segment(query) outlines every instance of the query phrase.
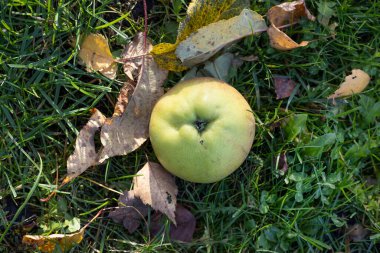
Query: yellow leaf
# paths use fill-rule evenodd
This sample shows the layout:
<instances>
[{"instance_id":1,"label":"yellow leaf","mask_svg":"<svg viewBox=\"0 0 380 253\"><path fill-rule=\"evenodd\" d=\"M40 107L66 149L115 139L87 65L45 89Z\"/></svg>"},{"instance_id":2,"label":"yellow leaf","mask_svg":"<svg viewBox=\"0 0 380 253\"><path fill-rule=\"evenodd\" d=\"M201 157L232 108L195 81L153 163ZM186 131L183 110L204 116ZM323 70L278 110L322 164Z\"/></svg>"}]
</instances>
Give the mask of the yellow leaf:
<instances>
[{"instance_id":1,"label":"yellow leaf","mask_svg":"<svg viewBox=\"0 0 380 253\"><path fill-rule=\"evenodd\" d=\"M330 99L334 99L340 97L349 96L362 92L367 86L370 80L370 76L365 72L359 69L352 69L352 74L345 77L345 81L341 84L338 90L336 90L333 94L328 97Z\"/></svg>"},{"instance_id":2,"label":"yellow leaf","mask_svg":"<svg viewBox=\"0 0 380 253\"><path fill-rule=\"evenodd\" d=\"M38 248L41 252L45 252L49 253L54 252L55 246L59 246L62 252L68 251L71 248L82 241L83 237L84 237L85 227L74 233L68 234L53 234L48 236L32 235L27 235L23 236L22 243L28 245L34 246Z\"/></svg>"},{"instance_id":3,"label":"yellow leaf","mask_svg":"<svg viewBox=\"0 0 380 253\"><path fill-rule=\"evenodd\" d=\"M166 43L162 43L155 46L151 52L155 60L159 66L167 70L179 72L187 69L175 55L175 51L179 43L186 39L190 34L202 27L217 21L231 17L237 12L239 13L246 5L245 0L192 0L187 9L187 15L183 22L181 22L179 26L177 39L174 44Z\"/></svg>"},{"instance_id":4,"label":"yellow leaf","mask_svg":"<svg viewBox=\"0 0 380 253\"><path fill-rule=\"evenodd\" d=\"M187 69L176 56L175 52L177 45L178 44L163 43L161 43L155 46L154 46L151 52L153 56L156 63L161 67L168 70L172 71L179 72L183 71Z\"/></svg>"},{"instance_id":5,"label":"yellow leaf","mask_svg":"<svg viewBox=\"0 0 380 253\"><path fill-rule=\"evenodd\" d=\"M111 79L115 79L117 70L117 65L115 62L109 47L108 42L106 38L99 34L90 34L84 39L80 47L79 53L79 57L83 64L85 64L87 72L98 71L105 76Z\"/></svg>"},{"instance_id":6,"label":"yellow leaf","mask_svg":"<svg viewBox=\"0 0 380 253\"><path fill-rule=\"evenodd\" d=\"M298 44L287 35L272 24L268 29L267 32L270 39L270 45L274 48L283 51L290 50L308 45L309 41L302 41L302 42Z\"/></svg>"}]
</instances>

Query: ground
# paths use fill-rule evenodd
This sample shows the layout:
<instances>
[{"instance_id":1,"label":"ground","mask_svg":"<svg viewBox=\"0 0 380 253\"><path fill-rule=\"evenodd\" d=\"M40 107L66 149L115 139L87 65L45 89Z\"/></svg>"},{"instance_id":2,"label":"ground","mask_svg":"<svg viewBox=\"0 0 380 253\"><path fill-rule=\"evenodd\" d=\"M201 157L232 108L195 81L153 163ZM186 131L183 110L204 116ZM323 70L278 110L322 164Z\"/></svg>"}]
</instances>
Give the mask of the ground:
<instances>
[{"instance_id":1,"label":"ground","mask_svg":"<svg viewBox=\"0 0 380 253\"><path fill-rule=\"evenodd\" d=\"M178 202L190 209L198 221L193 242L184 244L170 241L166 233L151 238L144 224L133 234L129 234L120 224L116 224L105 215L95 221L86 231L84 240L70 252L254 252L380 252L380 198L379 194L380 166L380 125L378 121L380 113L380 50L380 1L330 1L306 1L310 11L321 19L331 15L330 24L336 22L338 26L332 31L317 22L303 21L289 31L297 41L312 40L309 46L286 52L280 52L270 47L267 34L246 38L230 47L229 51L242 56L256 55L258 60L247 62L229 72L230 83L245 96L253 108L257 124L256 138L250 154L239 170L220 182L209 184L195 184L176 179L179 189ZM82 226L102 208L117 206L118 193L130 188L133 175L148 161L157 161L148 140L139 150L126 156L109 159L105 164L92 168L63 188L48 202L41 202L56 186L56 179L61 180L66 171L66 161L72 152L76 136L89 117L91 108L97 108L107 115L111 115L122 82L110 80L98 73L89 73L78 63L77 50L72 47L72 39L83 34L94 32L103 34L109 39L112 51L116 56L136 33L145 29L141 3L131 12L135 2L113 0L103 1L40 1L29 1L1 1L0 72L0 205L1 252L26 252L20 243L22 234L64 233L77 227L79 219ZM149 1L148 35L154 44L175 41L178 22L184 17L188 1L162 1ZM359 68L371 75L371 81L365 92L334 102L326 99L354 68ZM273 81L275 75L289 76L296 82L298 91L289 98L277 101ZM251 8L262 15L279 1L251 1ZM184 73L170 73L165 87L170 88L182 77ZM303 130L294 138L289 138L290 132L303 126ZM286 154L288 169L282 167L282 154ZM32 222L21 223L30 216ZM39 226L30 230L34 221ZM311 144L322 148L310 148Z\"/></svg>"}]
</instances>

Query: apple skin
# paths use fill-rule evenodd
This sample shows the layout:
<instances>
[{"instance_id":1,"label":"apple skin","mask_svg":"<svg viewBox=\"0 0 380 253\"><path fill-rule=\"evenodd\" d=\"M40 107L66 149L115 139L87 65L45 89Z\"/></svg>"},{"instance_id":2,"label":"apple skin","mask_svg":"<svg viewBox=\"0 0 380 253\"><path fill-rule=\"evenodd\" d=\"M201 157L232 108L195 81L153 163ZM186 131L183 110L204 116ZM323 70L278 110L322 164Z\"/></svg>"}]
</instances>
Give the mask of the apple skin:
<instances>
[{"instance_id":1,"label":"apple skin","mask_svg":"<svg viewBox=\"0 0 380 253\"><path fill-rule=\"evenodd\" d=\"M162 96L153 108L149 129L151 142L156 156L165 169L182 179L197 183L210 183L218 181L226 177L236 170L243 162L250 151L254 139L255 129L255 121L252 110L246 100L235 88L220 80L212 78L193 78L179 83Z\"/></svg>"}]
</instances>

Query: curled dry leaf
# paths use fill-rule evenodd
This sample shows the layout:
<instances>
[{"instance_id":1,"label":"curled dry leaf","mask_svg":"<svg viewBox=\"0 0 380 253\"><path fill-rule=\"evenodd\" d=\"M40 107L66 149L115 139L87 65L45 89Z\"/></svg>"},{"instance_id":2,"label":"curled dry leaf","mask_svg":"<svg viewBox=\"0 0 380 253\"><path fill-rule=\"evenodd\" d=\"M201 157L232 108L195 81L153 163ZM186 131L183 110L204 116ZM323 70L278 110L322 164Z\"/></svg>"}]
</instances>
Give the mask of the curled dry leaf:
<instances>
[{"instance_id":1,"label":"curled dry leaf","mask_svg":"<svg viewBox=\"0 0 380 253\"><path fill-rule=\"evenodd\" d=\"M358 69L352 69L352 74L345 77L345 81L340 85L339 89L334 92L335 93L331 95L327 98L332 99L334 99L340 97L350 96L361 92L366 88L369 83L370 79L370 77L367 73L362 70Z\"/></svg>"},{"instance_id":2,"label":"curled dry leaf","mask_svg":"<svg viewBox=\"0 0 380 253\"><path fill-rule=\"evenodd\" d=\"M109 47L107 39L103 36L99 34L90 34L86 36L81 44L79 52L79 57L82 63L86 66L87 72L98 71L105 76L113 80L116 76L117 70L117 65L113 57Z\"/></svg>"},{"instance_id":3,"label":"curled dry leaf","mask_svg":"<svg viewBox=\"0 0 380 253\"><path fill-rule=\"evenodd\" d=\"M300 47L307 46L309 42L307 41L302 41L301 43L297 43L293 40L287 35L272 24L268 29L267 31L268 35L270 38L270 45L274 48L282 51L291 50Z\"/></svg>"},{"instance_id":4,"label":"curled dry leaf","mask_svg":"<svg viewBox=\"0 0 380 253\"><path fill-rule=\"evenodd\" d=\"M149 208L144 204L142 202L139 198L135 197L134 191L125 191L119 198L120 203L118 208L113 211L108 216L113 219L113 221L118 223L122 223L125 228L130 232L128 233L133 233L138 227L142 218L146 217L148 214Z\"/></svg>"},{"instance_id":5,"label":"curled dry leaf","mask_svg":"<svg viewBox=\"0 0 380 253\"><path fill-rule=\"evenodd\" d=\"M314 22L315 18L309 11L306 7L304 0L298 0L300 1L287 2L274 6L269 9L267 13L268 21L269 19L270 23L278 27L281 26L295 23L299 21L302 17L306 17L310 20Z\"/></svg>"},{"instance_id":6,"label":"curled dry leaf","mask_svg":"<svg viewBox=\"0 0 380 253\"><path fill-rule=\"evenodd\" d=\"M77 177L89 167L95 165L97 162L97 154L95 148L94 138L95 134L104 123L106 118L101 112L96 109L92 109L92 115L87 123L81 130L76 140L74 153L68 158L67 163L67 168L68 174L65 180L69 181L73 178Z\"/></svg>"},{"instance_id":7,"label":"curled dry leaf","mask_svg":"<svg viewBox=\"0 0 380 253\"><path fill-rule=\"evenodd\" d=\"M315 18L309 11L306 7L304 0L298 0L300 1L287 2L270 8L267 14L268 19L272 25L268 29L268 35L270 39L270 44L272 47L282 51L295 49L296 48L305 46L309 43L306 40L298 44L283 32L277 28L281 26L292 25L296 23L303 17L305 17L314 22Z\"/></svg>"},{"instance_id":8,"label":"curled dry leaf","mask_svg":"<svg viewBox=\"0 0 380 253\"><path fill-rule=\"evenodd\" d=\"M281 99L286 98L290 96L294 90L296 86L296 84L290 77L284 76L276 76L274 77L274 81L275 91L277 96L276 99Z\"/></svg>"},{"instance_id":9,"label":"curled dry leaf","mask_svg":"<svg viewBox=\"0 0 380 253\"><path fill-rule=\"evenodd\" d=\"M170 224L169 231L171 241L172 240L186 242L191 242L193 238L193 235L195 231L196 224L196 220L193 214L187 209L181 205L177 204L175 213L176 215L175 219L177 224L176 226ZM151 236L155 236L161 232L164 228L164 219L160 213L155 213L152 217L151 222L149 228Z\"/></svg>"},{"instance_id":10,"label":"curled dry leaf","mask_svg":"<svg viewBox=\"0 0 380 253\"><path fill-rule=\"evenodd\" d=\"M156 62L163 68L172 71L180 72L186 70L187 68L177 57L175 53L178 44L187 38L190 34L195 32L200 28L220 20L229 18L240 13L241 10L249 7L249 1L243 0L192 0L188 7L186 16L183 22L180 23L178 31L178 35L175 44L165 43L161 43L155 46L151 52Z\"/></svg>"},{"instance_id":11,"label":"curled dry leaf","mask_svg":"<svg viewBox=\"0 0 380 253\"><path fill-rule=\"evenodd\" d=\"M134 185L133 189L135 196L140 198L144 204L148 204L154 209L166 214L169 219L176 225L175 215L176 205L176 197L178 190L173 176L162 168L160 164L149 162L144 165L142 169L137 172L133 180Z\"/></svg>"},{"instance_id":12,"label":"curled dry leaf","mask_svg":"<svg viewBox=\"0 0 380 253\"><path fill-rule=\"evenodd\" d=\"M59 252L63 252L67 251L77 244L81 242L84 236L85 228L87 227L84 227L78 231L74 233L68 234L53 234L48 236L32 235L27 235L23 236L22 243L24 244L33 246L37 248L42 252L50 253L55 252L56 247L59 247Z\"/></svg>"},{"instance_id":13,"label":"curled dry leaf","mask_svg":"<svg viewBox=\"0 0 380 253\"><path fill-rule=\"evenodd\" d=\"M177 56L186 67L191 67L199 63L206 61L224 47L244 37L262 32L268 30L265 22L261 15L249 9L244 9L239 15L226 20L222 20L208 25L197 30L197 32L193 33L179 44L175 52Z\"/></svg>"}]
</instances>

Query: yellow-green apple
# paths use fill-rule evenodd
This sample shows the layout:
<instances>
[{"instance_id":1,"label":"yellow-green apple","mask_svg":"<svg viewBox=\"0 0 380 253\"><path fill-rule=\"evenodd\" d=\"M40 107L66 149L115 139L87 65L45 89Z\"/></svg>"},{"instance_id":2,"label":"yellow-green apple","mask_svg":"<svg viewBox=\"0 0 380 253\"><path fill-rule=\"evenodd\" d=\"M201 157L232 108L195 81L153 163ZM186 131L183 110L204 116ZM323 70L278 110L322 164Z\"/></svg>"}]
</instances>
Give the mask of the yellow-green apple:
<instances>
[{"instance_id":1,"label":"yellow-green apple","mask_svg":"<svg viewBox=\"0 0 380 253\"><path fill-rule=\"evenodd\" d=\"M220 80L211 78L193 78L179 83L162 96L153 108L149 128L151 141L155 154L162 165L171 173L185 180L198 183L209 183L221 180L236 170L243 162L250 151L253 142L255 130L255 122L252 110L246 100L235 88Z\"/></svg>"}]
</instances>

